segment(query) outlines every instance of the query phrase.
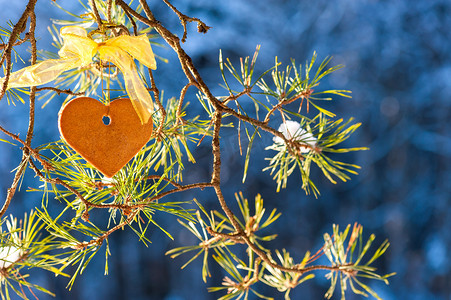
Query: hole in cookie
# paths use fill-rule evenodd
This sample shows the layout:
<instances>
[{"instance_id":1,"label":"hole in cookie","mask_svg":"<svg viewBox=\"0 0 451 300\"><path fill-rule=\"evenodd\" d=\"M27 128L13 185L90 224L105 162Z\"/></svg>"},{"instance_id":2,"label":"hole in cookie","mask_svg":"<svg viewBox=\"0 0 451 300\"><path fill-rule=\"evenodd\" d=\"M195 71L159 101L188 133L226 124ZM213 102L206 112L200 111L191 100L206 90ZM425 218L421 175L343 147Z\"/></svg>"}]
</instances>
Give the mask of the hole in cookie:
<instances>
[{"instance_id":1,"label":"hole in cookie","mask_svg":"<svg viewBox=\"0 0 451 300\"><path fill-rule=\"evenodd\" d=\"M110 125L111 121L111 118L108 116L103 116L102 120L104 125Z\"/></svg>"}]
</instances>

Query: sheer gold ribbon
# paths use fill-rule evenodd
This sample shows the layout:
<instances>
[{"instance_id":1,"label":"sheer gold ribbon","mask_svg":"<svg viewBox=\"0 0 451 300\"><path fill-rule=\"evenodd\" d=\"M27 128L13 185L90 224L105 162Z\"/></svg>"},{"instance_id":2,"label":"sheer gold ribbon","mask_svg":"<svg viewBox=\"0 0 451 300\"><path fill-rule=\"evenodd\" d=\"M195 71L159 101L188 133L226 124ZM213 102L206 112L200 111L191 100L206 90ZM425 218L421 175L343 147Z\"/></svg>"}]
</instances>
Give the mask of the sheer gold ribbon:
<instances>
[{"instance_id":1,"label":"sheer gold ribbon","mask_svg":"<svg viewBox=\"0 0 451 300\"><path fill-rule=\"evenodd\" d=\"M58 53L61 59L50 59L22 69L16 72L11 73L8 84L8 88L15 88L42 85L54 80L64 71L79 67L85 67L92 63L93 56L98 52L101 60L109 61L118 67L122 73L124 78L126 90L142 123L147 123L153 111L153 102L150 95L139 76L134 61L136 59L146 66L152 69L156 69L156 61L148 39L146 35L136 36L127 36L125 35L109 39L104 42L98 43L88 37L85 29L78 26L69 26L61 28L60 33L65 43ZM4 78L0 78L0 87L4 79Z\"/></svg>"}]
</instances>

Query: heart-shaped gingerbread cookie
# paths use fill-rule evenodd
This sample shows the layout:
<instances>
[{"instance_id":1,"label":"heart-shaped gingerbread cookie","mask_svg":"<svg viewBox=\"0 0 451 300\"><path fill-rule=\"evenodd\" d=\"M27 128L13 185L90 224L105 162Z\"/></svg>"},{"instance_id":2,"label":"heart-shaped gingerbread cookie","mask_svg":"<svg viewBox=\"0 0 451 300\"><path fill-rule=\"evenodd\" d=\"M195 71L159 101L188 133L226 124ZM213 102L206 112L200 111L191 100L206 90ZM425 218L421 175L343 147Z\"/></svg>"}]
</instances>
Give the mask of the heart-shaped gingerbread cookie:
<instances>
[{"instance_id":1,"label":"heart-shaped gingerbread cookie","mask_svg":"<svg viewBox=\"0 0 451 300\"><path fill-rule=\"evenodd\" d=\"M92 98L86 97L79 97L67 103L62 109L59 114L59 129L62 136L69 145L87 161L107 177L112 177L135 156L150 139L152 132L153 126L152 119L146 124L141 124L140 120L132 105L130 99L123 98L112 101L108 107L102 103ZM105 125L105 117L109 118L109 124Z\"/></svg>"}]
</instances>

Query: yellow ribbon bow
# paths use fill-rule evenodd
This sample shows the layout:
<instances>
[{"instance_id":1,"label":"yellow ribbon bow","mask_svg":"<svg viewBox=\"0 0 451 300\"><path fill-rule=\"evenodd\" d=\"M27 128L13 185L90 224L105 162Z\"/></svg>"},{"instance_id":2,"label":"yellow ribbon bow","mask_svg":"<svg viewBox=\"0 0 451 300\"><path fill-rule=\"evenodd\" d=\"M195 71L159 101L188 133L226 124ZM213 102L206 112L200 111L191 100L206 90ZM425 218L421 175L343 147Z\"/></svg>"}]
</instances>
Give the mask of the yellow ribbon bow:
<instances>
[{"instance_id":1,"label":"yellow ribbon bow","mask_svg":"<svg viewBox=\"0 0 451 300\"><path fill-rule=\"evenodd\" d=\"M61 28L60 33L65 43L58 53L61 58L47 60L20 70L11 74L8 83L8 88L15 88L42 85L54 80L64 71L79 67L85 67L92 63L93 56L98 52L101 60L109 61L118 67L124 76L126 90L142 123L147 123L153 112L153 103L150 95L139 76L134 61L136 59L151 69L156 69L156 61L148 39L146 35L136 36L130 36L124 35L106 40L105 42L98 43L89 38L85 29L78 26L68 26ZM4 78L0 78L0 87L4 79Z\"/></svg>"}]
</instances>

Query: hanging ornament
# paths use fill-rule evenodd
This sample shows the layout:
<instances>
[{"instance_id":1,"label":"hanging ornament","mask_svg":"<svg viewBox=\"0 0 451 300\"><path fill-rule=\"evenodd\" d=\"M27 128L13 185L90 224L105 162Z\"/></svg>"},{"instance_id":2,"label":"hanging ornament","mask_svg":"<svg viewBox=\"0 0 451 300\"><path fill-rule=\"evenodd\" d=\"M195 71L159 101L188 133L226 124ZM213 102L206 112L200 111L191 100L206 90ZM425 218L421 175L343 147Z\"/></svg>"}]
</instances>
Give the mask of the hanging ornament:
<instances>
[{"instance_id":1,"label":"hanging ornament","mask_svg":"<svg viewBox=\"0 0 451 300\"><path fill-rule=\"evenodd\" d=\"M150 69L156 69L156 61L148 39L146 35L136 36L121 35L101 42L97 42L90 38L84 28L77 26L61 27L60 34L64 41L62 48L58 52L60 58L46 60L10 74L7 89L41 85L54 80L63 72L71 69L91 66L93 57L98 53L100 61L107 61L113 63L120 70L124 77L125 88L130 99L117 99L106 105L92 98L86 97L77 98L67 103L61 110L59 116L59 130L64 140L79 154L107 177L112 177L135 156L150 139L152 133L153 125L151 116L154 111L152 99L137 71L134 59L139 61ZM0 87L3 83L4 78L0 78ZM108 123L104 124L104 118L109 119Z\"/></svg>"},{"instance_id":2,"label":"hanging ornament","mask_svg":"<svg viewBox=\"0 0 451 300\"><path fill-rule=\"evenodd\" d=\"M152 121L142 124L139 119L130 100L125 98L115 100L106 105L92 98L86 97L79 97L67 103L61 110L59 114L59 129L62 136L67 143L87 161L107 177L112 177L135 156L150 139L152 133L153 125Z\"/></svg>"}]
</instances>

